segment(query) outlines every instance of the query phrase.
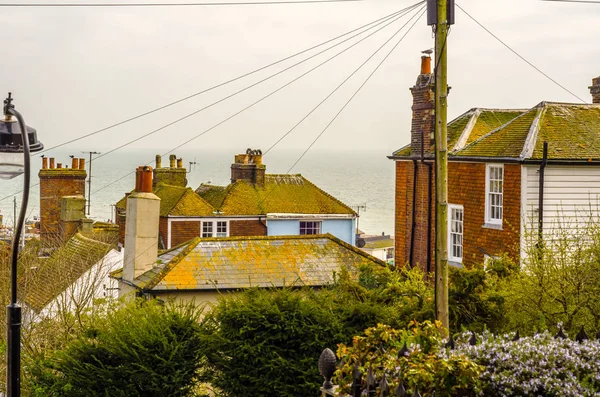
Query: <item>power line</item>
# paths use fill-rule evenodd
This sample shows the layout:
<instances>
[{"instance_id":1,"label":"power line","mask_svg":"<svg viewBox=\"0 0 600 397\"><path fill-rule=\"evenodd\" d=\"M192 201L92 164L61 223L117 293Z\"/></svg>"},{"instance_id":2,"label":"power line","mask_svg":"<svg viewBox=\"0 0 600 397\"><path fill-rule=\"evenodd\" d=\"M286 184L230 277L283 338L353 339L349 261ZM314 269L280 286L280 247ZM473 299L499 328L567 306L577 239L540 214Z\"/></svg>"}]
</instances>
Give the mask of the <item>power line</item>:
<instances>
[{"instance_id":1,"label":"power line","mask_svg":"<svg viewBox=\"0 0 600 397\"><path fill-rule=\"evenodd\" d=\"M263 1L241 2L213 2L191 3L0 3L0 7L28 7L43 8L72 7L127 7L175 7L202 6L235 6L258 5L271 5L294 4L332 3L347 2L360 2L364 0L284 0L282 1Z\"/></svg>"},{"instance_id":2,"label":"power line","mask_svg":"<svg viewBox=\"0 0 600 397\"><path fill-rule=\"evenodd\" d=\"M395 37L399 34L401 30L405 28L412 20L414 16L410 19L387 40L357 68L349 75L328 95L319 103L307 114L296 124L289 130L284 134L272 145L264 152L265 155L284 139L293 131L303 122L325 102L332 96L361 69ZM417 15L419 12L417 10Z\"/></svg>"},{"instance_id":3,"label":"power line","mask_svg":"<svg viewBox=\"0 0 600 397\"><path fill-rule=\"evenodd\" d=\"M202 136L248 109L268 98L316 69L352 48L373 35L401 18L424 2L420 2L410 7L401 15L397 15L393 17L391 22L387 22L386 24L370 34L324 61L296 78L275 90L237 112L199 134L198 134L179 145L162 154L164 156ZM120 181L133 174L136 171L132 171L115 180L99 189L94 192L95 193L100 191ZM149 165L150 163L145 164Z\"/></svg>"},{"instance_id":4,"label":"power line","mask_svg":"<svg viewBox=\"0 0 600 397\"><path fill-rule=\"evenodd\" d=\"M458 4L455 5L483 29L503 45L517 56L526 63L555 84L576 98L580 101L585 104L587 102L565 87L559 83L554 79L545 73L517 52L488 29L471 15Z\"/></svg>"},{"instance_id":5,"label":"power line","mask_svg":"<svg viewBox=\"0 0 600 397\"><path fill-rule=\"evenodd\" d=\"M112 149L97 157L99 159L125 147L137 142L171 126L187 119L199 113L231 98L256 86L293 68L332 49L372 29L377 26L392 20L381 28L372 33L325 61L295 79L252 104L219 123L206 130L202 133L197 135L192 139L187 141L173 149L171 151L175 150L210 131L244 111L272 95L318 68L371 36L395 21L394 18L399 19L407 13L411 11L417 6L411 6L409 11L402 10L387 19L377 23L366 30L358 33L315 54L288 67L231 94L199 109L138 137L122 144Z\"/></svg>"},{"instance_id":6,"label":"power line","mask_svg":"<svg viewBox=\"0 0 600 397\"><path fill-rule=\"evenodd\" d=\"M556 2L575 3L596 4L600 4L600 1L590 0L547 0L542 0L540 1L551 2Z\"/></svg>"},{"instance_id":7,"label":"power line","mask_svg":"<svg viewBox=\"0 0 600 397\"><path fill-rule=\"evenodd\" d=\"M398 41L380 62L365 80L348 100L325 127L317 136L289 169L286 173L287 176L301 160L312 148L350 103L362 89L376 72L414 27L417 23L427 11L425 6L412 16L410 20L387 41L384 45L399 33L411 20L416 19L403 36ZM277 187L276 185L259 203L259 207ZM376 51L377 53L383 46ZM414 18L418 15L418 18Z\"/></svg>"},{"instance_id":8,"label":"power line","mask_svg":"<svg viewBox=\"0 0 600 397\"><path fill-rule=\"evenodd\" d=\"M369 26L398 14L401 10L383 17L354 29L316 45L308 48L296 53L242 75L189 95L177 100L129 118L100 129L79 137L45 149L39 152L40 155L51 150L67 145L92 136L135 120L175 105L200 95L214 90L271 67L322 46Z\"/></svg>"}]
</instances>

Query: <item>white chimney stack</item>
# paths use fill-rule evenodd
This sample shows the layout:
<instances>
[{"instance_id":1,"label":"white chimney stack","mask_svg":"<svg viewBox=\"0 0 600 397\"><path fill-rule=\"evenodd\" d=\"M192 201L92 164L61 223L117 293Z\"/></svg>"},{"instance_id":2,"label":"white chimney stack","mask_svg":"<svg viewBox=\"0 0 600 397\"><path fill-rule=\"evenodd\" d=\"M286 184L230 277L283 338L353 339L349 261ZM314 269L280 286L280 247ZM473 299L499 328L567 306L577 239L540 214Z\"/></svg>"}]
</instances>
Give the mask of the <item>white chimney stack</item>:
<instances>
[{"instance_id":1,"label":"white chimney stack","mask_svg":"<svg viewBox=\"0 0 600 397\"><path fill-rule=\"evenodd\" d=\"M134 290L131 285L136 278L154 267L157 261L160 205L160 199L152 193L152 166L137 167L136 174L136 190L127 197L124 262L122 278L124 282L120 287L120 295L126 294Z\"/></svg>"}]
</instances>

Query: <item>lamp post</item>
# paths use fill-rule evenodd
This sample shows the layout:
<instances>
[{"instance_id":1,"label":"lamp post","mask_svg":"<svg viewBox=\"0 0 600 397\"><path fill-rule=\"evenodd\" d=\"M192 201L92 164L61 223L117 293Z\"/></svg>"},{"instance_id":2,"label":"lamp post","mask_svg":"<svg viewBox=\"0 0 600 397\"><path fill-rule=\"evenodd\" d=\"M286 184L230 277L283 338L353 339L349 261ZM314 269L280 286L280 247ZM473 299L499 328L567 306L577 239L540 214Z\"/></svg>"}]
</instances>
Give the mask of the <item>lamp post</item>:
<instances>
[{"instance_id":1,"label":"lamp post","mask_svg":"<svg viewBox=\"0 0 600 397\"><path fill-rule=\"evenodd\" d=\"M21 369L20 360L21 307L17 300L17 265L20 237L25 219L29 196L30 178L30 151L39 151L43 149L43 145L37 139L36 131L32 128L27 127L21 114L13 108L11 92L4 102L4 111L5 119L0 121L0 178L11 179L23 173L24 177L24 186L20 212L13 235L11 265L11 298L10 303L7 307L7 383L6 388L8 397L20 397L20 373ZM17 120L20 132L12 132L17 123L13 119L13 115Z\"/></svg>"}]
</instances>

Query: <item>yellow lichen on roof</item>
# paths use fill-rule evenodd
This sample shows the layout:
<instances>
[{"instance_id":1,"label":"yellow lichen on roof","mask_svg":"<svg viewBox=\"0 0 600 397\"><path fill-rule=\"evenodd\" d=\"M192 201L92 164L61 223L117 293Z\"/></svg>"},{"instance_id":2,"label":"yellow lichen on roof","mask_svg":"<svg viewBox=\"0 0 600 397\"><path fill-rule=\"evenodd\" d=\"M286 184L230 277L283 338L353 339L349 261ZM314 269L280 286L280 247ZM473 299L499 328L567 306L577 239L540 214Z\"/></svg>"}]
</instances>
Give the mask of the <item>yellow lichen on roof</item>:
<instances>
[{"instance_id":1,"label":"yellow lichen on roof","mask_svg":"<svg viewBox=\"0 0 600 397\"><path fill-rule=\"evenodd\" d=\"M356 270L363 265L382 266L383 262L330 235L315 235L313 236L268 236L204 239L196 239L190 242L179 255L166 264L161 264L142 278L153 275L144 285L139 284L141 280L136 280L137 286L155 291L235 289L254 287L274 287L288 285L322 286L332 282L334 273L345 267Z\"/></svg>"}]
</instances>

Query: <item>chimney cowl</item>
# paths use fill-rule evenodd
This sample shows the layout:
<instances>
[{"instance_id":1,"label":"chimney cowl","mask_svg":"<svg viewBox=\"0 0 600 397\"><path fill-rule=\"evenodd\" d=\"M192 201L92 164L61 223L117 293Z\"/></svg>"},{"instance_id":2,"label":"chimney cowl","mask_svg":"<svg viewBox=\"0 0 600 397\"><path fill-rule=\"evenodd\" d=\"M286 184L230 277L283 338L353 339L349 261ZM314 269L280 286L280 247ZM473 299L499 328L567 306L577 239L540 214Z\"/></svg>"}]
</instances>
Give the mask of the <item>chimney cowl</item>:
<instances>
[{"instance_id":1,"label":"chimney cowl","mask_svg":"<svg viewBox=\"0 0 600 397\"><path fill-rule=\"evenodd\" d=\"M423 55L421 58L421 75L428 75L432 73L431 66L431 57L428 55Z\"/></svg>"}]
</instances>

